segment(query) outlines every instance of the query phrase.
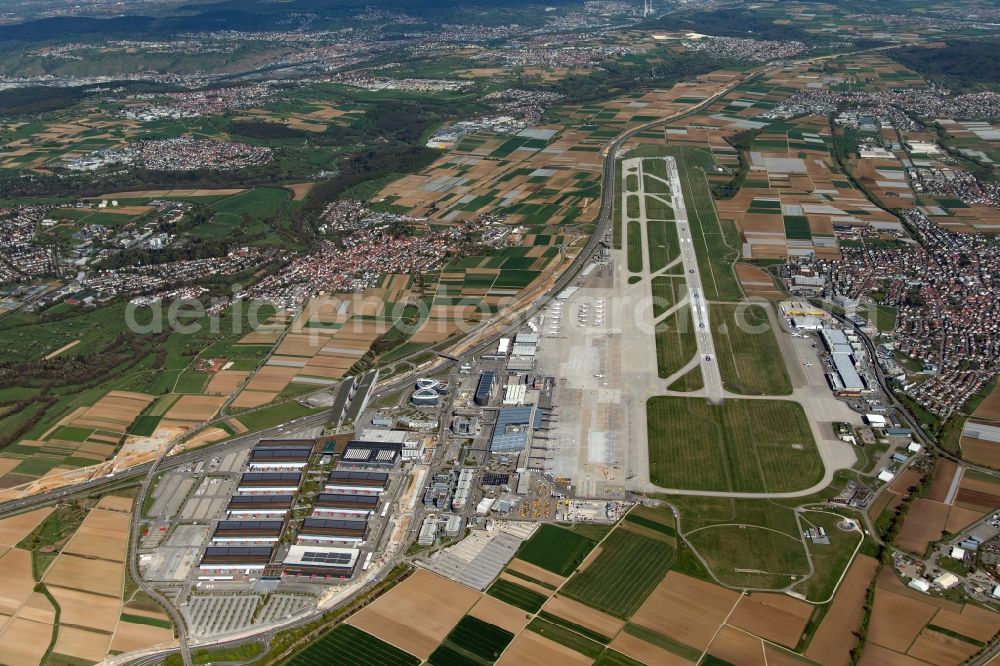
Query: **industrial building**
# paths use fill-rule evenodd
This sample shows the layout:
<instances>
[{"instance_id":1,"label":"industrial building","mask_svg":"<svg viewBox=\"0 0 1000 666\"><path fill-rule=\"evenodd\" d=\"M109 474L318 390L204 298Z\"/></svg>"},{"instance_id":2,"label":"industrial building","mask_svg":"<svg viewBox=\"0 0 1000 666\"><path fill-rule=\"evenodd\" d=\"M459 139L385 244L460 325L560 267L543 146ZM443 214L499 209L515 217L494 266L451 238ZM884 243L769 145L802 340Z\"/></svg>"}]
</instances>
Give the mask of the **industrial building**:
<instances>
[{"instance_id":1,"label":"industrial building","mask_svg":"<svg viewBox=\"0 0 1000 666\"><path fill-rule=\"evenodd\" d=\"M366 468L391 468L396 465L402 454L403 444L396 442L371 442L358 440L349 442L340 456L339 467Z\"/></svg>"},{"instance_id":2,"label":"industrial building","mask_svg":"<svg viewBox=\"0 0 1000 666\"><path fill-rule=\"evenodd\" d=\"M353 575L360 553L357 549L349 548L340 548L310 545L292 545L283 561L283 576L298 577L347 578Z\"/></svg>"},{"instance_id":3,"label":"industrial building","mask_svg":"<svg viewBox=\"0 0 1000 666\"><path fill-rule=\"evenodd\" d=\"M378 495L366 495L335 493L321 493L317 496L314 506L314 515L322 514L329 516L341 514L345 516L366 517L377 510L380 499Z\"/></svg>"},{"instance_id":4,"label":"industrial building","mask_svg":"<svg viewBox=\"0 0 1000 666\"><path fill-rule=\"evenodd\" d=\"M491 371L486 371L480 375L474 395L474 404L481 406L485 406L489 404L495 393L497 381L495 373Z\"/></svg>"},{"instance_id":5,"label":"industrial building","mask_svg":"<svg viewBox=\"0 0 1000 666\"><path fill-rule=\"evenodd\" d=\"M349 520L311 517L303 520L298 536L300 540L327 541L362 542L367 534L368 523L363 520Z\"/></svg>"},{"instance_id":6,"label":"industrial building","mask_svg":"<svg viewBox=\"0 0 1000 666\"><path fill-rule=\"evenodd\" d=\"M866 386L856 369L854 362L850 354L837 352L830 355L837 375L839 379L839 389L840 391L854 394L858 394L866 388ZM838 385L835 381L835 386Z\"/></svg>"},{"instance_id":7,"label":"industrial building","mask_svg":"<svg viewBox=\"0 0 1000 666\"><path fill-rule=\"evenodd\" d=\"M313 448L313 442L309 440L263 440L252 450L249 460L249 467L250 471L281 470L300 470L308 464Z\"/></svg>"},{"instance_id":8,"label":"industrial building","mask_svg":"<svg viewBox=\"0 0 1000 666\"><path fill-rule=\"evenodd\" d=\"M199 565L200 570L222 570L250 572L263 570L271 560L273 553L273 547L267 546L209 546L205 550Z\"/></svg>"},{"instance_id":9,"label":"industrial building","mask_svg":"<svg viewBox=\"0 0 1000 666\"><path fill-rule=\"evenodd\" d=\"M301 473L297 472L247 472L242 475L237 487L237 493L243 494L262 493L289 494L297 492L301 481Z\"/></svg>"},{"instance_id":10,"label":"industrial building","mask_svg":"<svg viewBox=\"0 0 1000 666\"><path fill-rule=\"evenodd\" d=\"M212 538L212 543L278 543L285 524L283 520L223 520L218 523Z\"/></svg>"},{"instance_id":11,"label":"industrial building","mask_svg":"<svg viewBox=\"0 0 1000 666\"><path fill-rule=\"evenodd\" d=\"M336 469L331 472L323 490L328 493L355 494L380 494L388 488L389 476L386 472L371 472Z\"/></svg>"},{"instance_id":12,"label":"industrial building","mask_svg":"<svg viewBox=\"0 0 1000 666\"><path fill-rule=\"evenodd\" d=\"M294 503L294 494L275 494L271 495L251 494L249 495L235 495L231 497L227 509L227 516L231 518L243 516L282 516L288 513Z\"/></svg>"}]
</instances>

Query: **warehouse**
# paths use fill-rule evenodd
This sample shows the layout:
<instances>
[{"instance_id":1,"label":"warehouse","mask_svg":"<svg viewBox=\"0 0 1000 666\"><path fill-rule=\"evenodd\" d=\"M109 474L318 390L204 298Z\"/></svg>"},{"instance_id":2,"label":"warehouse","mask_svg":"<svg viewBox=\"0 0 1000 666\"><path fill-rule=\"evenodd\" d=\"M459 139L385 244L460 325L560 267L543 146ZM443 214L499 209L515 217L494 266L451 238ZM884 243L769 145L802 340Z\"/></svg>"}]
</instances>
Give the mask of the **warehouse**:
<instances>
[{"instance_id":1,"label":"warehouse","mask_svg":"<svg viewBox=\"0 0 1000 666\"><path fill-rule=\"evenodd\" d=\"M252 494L250 495L236 495L231 497L227 510L227 517L258 516L283 516L287 514L293 505L294 495L290 494L280 494L268 495Z\"/></svg>"},{"instance_id":2,"label":"warehouse","mask_svg":"<svg viewBox=\"0 0 1000 666\"><path fill-rule=\"evenodd\" d=\"M373 512L377 510L379 503L379 495L365 495L334 493L320 493L317 497L314 506L316 512L342 510L356 512Z\"/></svg>"},{"instance_id":3,"label":"warehouse","mask_svg":"<svg viewBox=\"0 0 1000 666\"><path fill-rule=\"evenodd\" d=\"M307 545L293 545L289 550L283 562L284 566L283 576L296 577L347 578L353 575L360 553L357 549L347 548L341 548Z\"/></svg>"},{"instance_id":4,"label":"warehouse","mask_svg":"<svg viewBox=\"0 0 1000 666\"><path fill-rule=\"evenodd\" d=\"M242 494L261 493L287 494L297 492L301 481L301 474L297 472L249 472L243 474L237 487L237 492Z\"/></svg>"},{"instance_id":5,"label":"warehouse","mask_svg":"<svg viewBox=\"0 0 1000 666\"><path fill-rule=\"evenodd\" d=\"M281 520L223 520L218 523L212 538L212 543L277 543L280 538L285 522Z\"/></svg>"},{"instance_id":6,"label":"warehouse","mask_svg":"<svg viewBox=\"0 0 1000 666\"><path fill-rule=\"evenodd\" d=\"M249 469L253 471L277 470L295 470L304 468L308 463L312 453L313 443L309 440L263 440L252 450L249 461Z\"/></svg>"},{"instance_id":7,"label":"warehouse","mask_svg":"<svg viewBox=\"0 0 1000 666\"><path fill-rule=\"evenodd\" d=\"M858 392L865 389L865 385L857 371L850 354L838 352L830 354L835 369L840 379L844 391L853 392Z\"/></svg>"},{"instance_id":8,"label":"warehouse","mask_svg":"<svg viewBox=\"0 0 1000 666\"><path fill-rule=\"evenodd\" d=\"M353 494L379 494L385 491L388 486L389 476L386 472L369 472L337 469L331 472L323 490L328 493Z\"/></svg>"},{"instance_id":9,"label":"warehouse","mask_svg":"<svg viewBox=\"0 0 1000 666\"><path fill-rule=\"evenodd\" d=\"M379 442L351 441L346 446L339 460L339 467L364 468L393 468L401 457L403 444L395 442Z\"/></svg>"},{"instance_id":10,"label":"warehouse","mask_svg":"<svg viewBox=\"0 0 1000 666\"><path fill-rule=\"evenodd\" d=\"M847 337L843 330L839 329L831 329L825 328L820 330L819 334L827 351L831 354L842 353L851 354L853 350Z\"/></svg>"},{"instance_id":11,"label":"warehouse","mask_svg":"<svg viewBox=\"0 0 1000 666\"><path fill-rule=\"evenodd\" d=\"M325 541L362 542L367 534L368 525L366 521L360 520L349 520L311 517L304 519L298 535L300 540Z\"/></svg>"},{"instance_id":12,"label":"warehouse","mask_svg":"<svg viewBox=\"0 0 1000 666\"><path fill-rule=\"evenodd\" d=\"M250 572L263 570L270 561L273 553L273 548L269 546L210 546L206 548L199 566L200 570L225 570Z\"/></svg>"}]
</instances>

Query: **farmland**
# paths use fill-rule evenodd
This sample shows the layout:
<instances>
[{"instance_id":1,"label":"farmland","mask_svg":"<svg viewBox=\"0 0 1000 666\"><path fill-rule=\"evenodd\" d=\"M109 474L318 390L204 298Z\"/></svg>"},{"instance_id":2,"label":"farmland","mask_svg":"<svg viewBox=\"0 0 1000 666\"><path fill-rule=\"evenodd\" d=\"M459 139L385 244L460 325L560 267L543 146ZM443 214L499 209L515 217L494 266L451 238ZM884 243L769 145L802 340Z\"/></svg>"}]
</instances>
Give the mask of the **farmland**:
<instances>
[{"instance_id":1,"label":"farmland","mask_svg":"<svg viewBox=\"0 0 1000 666\"><path fill-rule=\"evenodd\" d=\"M35 511L0 521L0 545L5 551L0 559L0 568L3 572L0 608L13 619L1 628L8 663L37 663L45 656L46 663L94 663L111 654L169 642L173 637L172 625L166 614L147 599L138 599L126 584L125 562L133 498L122 495L109 495L101 498L62 504L55 508Z\"/></svg>"},{"instance_id":2,"label":"farmland","mask_svg":"<svg viewBox=\"0 0 1000 666\"><path fill-rule=\"evenodd\" d=\"M791 385L786 367L767 314L763 306L720 305L711 307L711 325L724 385L727 390L744 395L786 395L791 393Z\"/></svg>"},{"instance_id":3,"label":"farmland","mask_svg":"<svg viewBox=\"0 0 1000 666\"><path fill-rule=\"evenodd\" d=\"M500 600L529 612L537 612L542 606L546 600L545 596L505 579L500 579L493 583L487 591L488 594Z\"/></svg>"},{"instance_id":4,"label":"farmland","mask_svg":"<svg viewBox=\"0 0 1000 666\"><path fill-rule=\"evenodd\" d=\"M419 659L350 625L342 624L311 644L308 648L292 657L287 663L291 666L322 666L332 663L343 664L347 666L367 666L374 663L383 664L387 666L415 666L420 663Z\"/></svg>"},{"instance_id":5,"label":"farmland","mask_svg":"<svg viewBox=\"0 0 1000 666\"><path fill-rule=\"evenodd\" d=\"M822 477L823 465L801 406L793 402L773 400L728 400L720 405L713 405L703 398L653 397L647 404L651 482L665 488L751 492L787 491L810 487Z\"/></svg>"},{"instance_id":6,"label":"farmland","mask_svg":"<svg viewBox=\"0 0 1000 666\"><path fill-rule=\"evenodd\" d=\"M597 542L580 534L549 524L543 524L530 539L523 544L518 554L519 558L562 576L568 576L581 564Z\"/></svg>"},{"instance_id":7,"label":"farmland","mask_svg":"<svg viewBox=\"0 0 1000 666\"><path fill-rule=\"evenodd\" d=\"M626 618L635 612L670 567L674 554L674 549L662 540L649 537L618 527L602 542L600 555L583 570L575 574L561 589L564 594L597 609L618 617Z\"/></svg>"},{"instance_id":8,"label":"farmland","mask_svg":"<svg viewBox=\"0 0 1000 666\"><path fill-rule=\"evenodd\" d=\"M437 666L454 666L460 664L491 664L497 659L513 638L513 633L471 616L463 617L427 661Z\"/></svg>"}]
</instances>

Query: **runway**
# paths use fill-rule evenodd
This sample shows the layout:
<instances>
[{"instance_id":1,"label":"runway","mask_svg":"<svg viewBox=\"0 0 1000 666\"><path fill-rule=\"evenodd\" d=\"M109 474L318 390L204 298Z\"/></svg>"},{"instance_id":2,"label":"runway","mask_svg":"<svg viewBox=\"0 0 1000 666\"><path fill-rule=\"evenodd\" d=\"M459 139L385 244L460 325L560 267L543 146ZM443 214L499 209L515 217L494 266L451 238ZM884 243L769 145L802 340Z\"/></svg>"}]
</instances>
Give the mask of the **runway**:
<instances>
[{"instance_id":1,"label":"runway","mask_svg":"<svg viewBox=\"0 0 1000 666\"><path fill-rule=\"evenodd\" d=\"M704 386L705 395L712 403L720 403L723 399L724 393L720 371L714 345L709 316L709 304L704 294L697 258L692 238L676 160L669 155L666 159L672 201L687 287Z\"/></svg>"}]
</instances>

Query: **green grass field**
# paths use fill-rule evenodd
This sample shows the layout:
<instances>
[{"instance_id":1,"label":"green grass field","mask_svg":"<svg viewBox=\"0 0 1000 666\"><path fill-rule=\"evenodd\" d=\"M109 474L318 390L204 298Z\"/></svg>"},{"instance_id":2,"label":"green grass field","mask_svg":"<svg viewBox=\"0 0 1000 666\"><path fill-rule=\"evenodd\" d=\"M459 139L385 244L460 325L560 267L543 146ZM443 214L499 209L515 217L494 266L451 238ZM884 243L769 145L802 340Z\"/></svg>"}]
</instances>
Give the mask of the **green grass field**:
<instances>
[{"instance_id":1,"label":"green grass field","mask_svg":"<svg viewBox=\"0 0 1000 666\"><path fill-rule=\"evenodd\" d=\"M830 540L830 545L816 545L807 539L806 543L811 555L815 570L815 574L795 587L795 591L804 594L810 601L824 602L831 597L841 576L850 563L856 548L862 537L859 532L842 530L836 526L844 519L840 516L816 511L808 511L801 514L804 528L813 527L823 527Z\"/></svg>"},{"instance_id":2,"label":"green grass field","mask_svg":"<svg viewBox=\"0 0 1000 666\"><path fill-rule=\"evenodd\" d=\"M637 273L643 270L643 260L641 240L641 227L639 222L633 220L627 223L627 227L626 231L627 237L627 260L628 270L633 273Z\"/></svg>"},{"instance_id":3,"label":"green grass field","mask_svg":"<svg viewBox=\"0 0 1000 666\"><path fill-rule=\"evenodd\" d=\"M487 590L487 594L516 607L531 613L537 612L547 600L545 596L534 591L520 586L506 580L501 579L495 581Z\"/></svg>"},{"instance_id":4,"label":"green grass field","mask_svg":"<svg viewBox=\"0 0 1000 666\"><path fill-rule=\"evenodd\" d=\"M659 195L659 197L652 195L646 195L645 200L647 220L666 221L674 221L673 209L666 201L670 198L666 195Z\"/></svg>"},{"instance_id":5,"label":"green grass field","mask_svg":"<svg viewBox=\"0 0 1000 666\"><path fill-rule=\"evenodd\" d=\"M627 619L637 610L666 574L675 556L675 551L664 541L650 538L618 527L602 543L600 554L586 569L574 575L562 588L562 593L587 605L620 618Z\"/></svg>"},{"instance_id":6,"label":"green grass field","mask_svg":"<svg viewBox=\"0 0 1000 666\"><path fill-rule=\"evenodd\" d=\"M676 380L667 387L669 391L682 392L691 392L699 390L705 386L699 365L694 368Z\"/></svg>"},{"instance_id":7,"label":"green grass field","mask_svg":"<svg viewBox=\"0 0 1000 666\"><path fill-rule=\"evenodd\" d=\"M798 538L753 525L722 525L685 534L689 542L705 559L715 575L724 583L735 586L780 589L806 575L809 570L803 545Z\"/></svg>"},{"instance_id":8,"label":"green grass field","mask_svg":"<svg viewBox=\"0 0 1000 666\"><path fill-rule=\"evenodd\" d=\"M746 395L789 395L792 389L785 363L764 307L756 305L712 305L710 312L710 319L720 370L725 388L730 391Z\"/></svg>"},{"instance_id":9,"label":"green grass field","mask_svg":"<svg viewBox=\"0 0 1000 666\"><path fill-rule=\"evenodd\" d=\"M458 666L464 664L491 664L496 661L509 643L513 640L514 634L508 631L471 616L464 616L447 636L444 641L430 656L428 662L437 666Z\"/></svg>"},{"instance_id":10,"label":"green grass field","mask_svg":"<svg viewBox=\"0 0 1000 666\"><path fill-rule=\"evenodd\" d=\"M671 307L682 299L687 292L687 285L683 278L679 278L670 276L659 276L652 279L650 285L652 293L653 303L653 313L654 317L659 317Z\"/></svg>"},{"instance_id":11,"label":"green grass field","mask_svg":"<svg viewBox=\"0 0 1000 666\"><path fill-rule=\"evenodd\" d=\"M561 576L568 576L579 566L594 547L598 541L551 524L543 524L530 539L523 544L518 552L517 557Z\"/></svg>"},{"instance_id":12,"label":"green grass field","mask_svg":"<svg viewBox=\"0 0 1000 666\"><path fill-rule=\"evenodd\" d=\"M305 407L294 400L240 415L237 418L242 424L252 431L260 430L291 420L312 414L320 410Z\"/></svg>"},{"instance_id":13,"label":"green grass field","mask_svg":"<svg viewBox=\"0 0 1000 666\"><path fill-rule=\"evenodd\" d=\"M658 220L647 221L647 231L650 259L650 271L654 272L662 269L675 259L680 256L679 240L675 223ZM650 214L651 218L655 216Z\"/></svg>"},{"instance_id":14,"label":"green grass field","mask_svg":"<svg viewBox=\"0 0 1000 666\"><path fill-rule=\"evenodd\" d=\"M339 666L368 666L372 664L378 664L386 666L416 666L421 660L351 625L341 624L327 634L310 644L308 648L292 657L285 663L289 666L326 666L333 663Z\"/></svg>"},{"instance_id":15,"label":"green grass field","mask_svg":"<svg viewBox=\"0 0 1000 666\"><path fill-rule=\"evenodd\" d=\"M673 313L655 325L655 338L658 372L662 379L670 376L685 366L697 352L697 343L694 333L690 306L685 304Z\"/></svg>"},{"instance_id":16,"label":"green grass field","mask_svg":"<svg viewBox=\"0 0 1000 666\"><path fill-rule=\"evenodd\" d=\"M680 529L719 579L736 586L780 588L793 583L792 574L800 578L809 570L798 524L793 507L802 500L790 500L787 505L780 501L688 496L670 496L670 501L680 513ZM707 572L701 575L696 571L684 571L708 581ZM750 573L750 569L764 573ZM739 574L736 569L745 570Z\"/></svg>"},{"instance_id":17,"label":"green grass field","mask_svg":"<svg viewBox=\"0 0 1000 666\"><path fill-rule=\"evenodd\" d=\"M638 195L626 195L626 213L629 218L636 218L640 215L639 199Z\"/></svg>"},{"instance_id":18,"label":"green grass field","mask_svg":"<svg viewBox=\"0 0 1000 666\"><path fill-rule=\"evenodd\" d=\"M711 301L737 301L744 295L732 267L740 255L740 243L739 236L732 222L722 223L717 216L705 173L695 165L706 162L706 153L698 149L682 147L669 147L667 151L677 159L684 199L702 280L706 295Z\"/></svg>"},{"instance_id":19,"label":"green grass field","mask_svg":"<svg viewBox=\"0 0 1000 666\"><path fill-rule=\"evenodd\" d=\"M651 482L663 487L696 490L755 492L775 492L796 490L810 487L822 479L823 465L803 410L797 403L777 400L728 400L716 406L701 398L655 397L647 402L648 428Z\"/></svg>"}]
</instances>

